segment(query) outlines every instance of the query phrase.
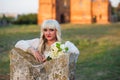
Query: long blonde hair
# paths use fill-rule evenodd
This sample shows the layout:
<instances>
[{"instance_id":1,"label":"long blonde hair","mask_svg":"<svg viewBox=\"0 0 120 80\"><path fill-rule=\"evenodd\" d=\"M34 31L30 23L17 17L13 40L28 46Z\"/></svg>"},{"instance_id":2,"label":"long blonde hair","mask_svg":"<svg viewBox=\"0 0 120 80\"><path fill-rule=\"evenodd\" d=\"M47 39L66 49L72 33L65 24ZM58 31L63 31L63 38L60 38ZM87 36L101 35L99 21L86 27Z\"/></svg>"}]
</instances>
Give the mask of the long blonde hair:
<instances>
[{"instance_id":1,"label":"long blonde hair","mask_svg":"<svg viewBox=\"0 0 120 80\"><path fill-rule=\"evenodd\" d=\"M47 41L44 36L43 29L49 28L52 29L56 29L56 35L57 41L60 41L61 43L61 31L59 23L55 20L49 19L50 20L45 20L41 26L41 37L40 35L41 39L40 37L40 43L38 49L41 55L42 53L43 55L45 48L45 44Z\"/></svg>"}]
</instances>

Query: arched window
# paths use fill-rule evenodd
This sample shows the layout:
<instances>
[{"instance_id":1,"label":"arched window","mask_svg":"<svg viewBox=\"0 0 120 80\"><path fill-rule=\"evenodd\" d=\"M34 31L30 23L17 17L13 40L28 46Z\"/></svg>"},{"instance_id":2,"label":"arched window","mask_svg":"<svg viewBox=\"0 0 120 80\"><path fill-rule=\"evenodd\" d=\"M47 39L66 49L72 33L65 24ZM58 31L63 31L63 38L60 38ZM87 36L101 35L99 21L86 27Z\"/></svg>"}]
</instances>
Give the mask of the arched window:
<instances>
[{"instance_id":1,"label":"arched window","mask_svg":"<svg viewBox=\"0 0 120 80\"><path fill-rule=\"evenodd\" d=\"M65 23L65 16L66 15L62 14L60 16L60 23Z\"/></svg>"}]
</instances>

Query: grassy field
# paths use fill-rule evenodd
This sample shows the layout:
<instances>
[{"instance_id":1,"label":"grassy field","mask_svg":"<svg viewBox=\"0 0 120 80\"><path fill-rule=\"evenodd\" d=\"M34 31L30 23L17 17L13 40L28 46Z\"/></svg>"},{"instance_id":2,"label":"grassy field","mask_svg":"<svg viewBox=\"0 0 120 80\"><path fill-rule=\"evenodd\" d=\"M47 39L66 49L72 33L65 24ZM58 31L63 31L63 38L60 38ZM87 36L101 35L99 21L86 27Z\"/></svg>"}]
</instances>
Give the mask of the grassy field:
<instances>
[{"instance_id":1,"label":"grassy field","mask_svg":"<svg viewBox=\"0 0 120 80\"><path fill-rule=\"evenodd\" d=\"M68 40L74 43L79 49L81 54L80 53L76 67L76 80L120 80L120 23L117 23L113 24L109 24L105 25L95 24L89 25L67 24L61 25L62 27L62 36L64 41L66 41ZM13 25L5 27L0 27L0 75L9 75L9 52L14 46L17 41L23 39L25 40L34 38L39 37L40 33L40 29L38 26L34 25Z\"/></svg>"}]
</instances>

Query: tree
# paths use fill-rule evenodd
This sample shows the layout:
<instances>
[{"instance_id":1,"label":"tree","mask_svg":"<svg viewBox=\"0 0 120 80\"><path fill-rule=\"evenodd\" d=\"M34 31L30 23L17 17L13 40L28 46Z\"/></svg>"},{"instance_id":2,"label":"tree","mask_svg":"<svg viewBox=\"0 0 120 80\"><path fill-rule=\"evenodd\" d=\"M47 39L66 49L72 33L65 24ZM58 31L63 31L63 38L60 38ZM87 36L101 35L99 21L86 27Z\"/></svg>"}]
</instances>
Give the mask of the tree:
<instances>
[{"instance_id":1,"label":"tree","mask_svg":"<svg viewBox=\"0 0 120 80\"><path fill-rule=\"evenodd\" d=\"M16 21L14 22L17 24L37 24L37 14L26 14L22 15L18 15L18 17Z\"/></svg>"}]
</instances>

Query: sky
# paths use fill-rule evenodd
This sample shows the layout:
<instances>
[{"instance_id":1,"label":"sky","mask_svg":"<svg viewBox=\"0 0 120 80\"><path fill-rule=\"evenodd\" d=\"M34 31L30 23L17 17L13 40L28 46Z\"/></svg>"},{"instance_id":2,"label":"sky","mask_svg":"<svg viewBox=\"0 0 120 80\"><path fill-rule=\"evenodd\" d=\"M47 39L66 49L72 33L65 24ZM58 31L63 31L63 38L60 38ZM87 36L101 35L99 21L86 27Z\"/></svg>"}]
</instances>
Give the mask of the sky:
<instances>
[{"instance_id":1,"label":"sky","mask_svg":"<svg viewBox=\"0 0 120 80\"><path fill-rule=\"evenodd\" d=\"M38 0L0 0L0 13L17 13L21 14L32 13L37 13L38 9Z\"/></svg>"},{"instance_id":2,"label":"sky","mask_svg":"<svg viewBox=\"0 0 120 80\"><path fill-rule=\"evenodd\" d=\"M13 13L22 14L33 13L37 13L38 9L38 0L0 0L0 13ZM115 7L119 4L117 3L120 2L120 0L109 0L111 1L113 6Z\"/></svg>"}]
</instances>

